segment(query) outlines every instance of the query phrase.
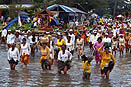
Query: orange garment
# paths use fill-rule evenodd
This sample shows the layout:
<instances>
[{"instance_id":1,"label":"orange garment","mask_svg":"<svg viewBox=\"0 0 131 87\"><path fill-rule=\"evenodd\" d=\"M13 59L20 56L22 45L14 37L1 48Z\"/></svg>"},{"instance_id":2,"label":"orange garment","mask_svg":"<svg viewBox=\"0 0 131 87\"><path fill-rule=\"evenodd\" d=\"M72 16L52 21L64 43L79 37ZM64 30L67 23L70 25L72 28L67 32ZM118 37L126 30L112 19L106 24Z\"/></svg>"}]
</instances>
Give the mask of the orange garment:
<instances>
[{"instance_id":1,"label":"orange garment","mask_svg":"<svg viewBox=\"0 0 131 87\"><path fill-rule=\"evenodd\" d=\"M84 33L81 37L83 40L84 38L84 43L88 42L87 41L87 39Z\"/></svg>"},{"instance_id":2,"label":"orange garment","mask_svg":"<svg viewBox=\"0 0 131 87\"><path fill-rule=\"evenodd\" d=\"M126 34L125 39L125 44L126 48L129 48L129 43L128 42L130 38L130 35L127 36Z\"/></svg>"},{"instance_id":3,"label":"orange garment","mask_svg":"<svg viewBox=\"0 0 131 87\"><path fill-rule=\"evenodd\" d=\"M130 36L130 35L127 36L126 34L125 39L126 40L128 40L129 42Z\"/></svg>"},{"instance_id":4,"label":"orange garment","mask_svg":"<svg viewBox=\"0 0 131 87\"><path fill-rule=\"evenodd\" d=\"M41 63L43 59L47 59L47 56L41 56L40 60L40 64Z\"/></svg>"},{"instance_id":5,"label":"orange garment","mask_svg":"<svg viewBox=\"0 0 131 87\"><path fill-rule=\"evenodd\" d=\"M42 62L42 60L45 59L46 61L47 58L49 64L52 65L53 63L53 58L52 60L49 56L48 60L47 57L48 56L41 56L40 61L41 64Z\"/></svg>"},{"instance_id":6,"label":"orange garment","mask_svg":"<svg viewBox=\"0 0 131 87\"><path fill-rule=\"evenodd\" d=\"M78 32L77 30L74 30L74 35L77 36Z\"/></svg>"},{"instance_id":7,"label":"orange garment","mask_svg":"<svg viewBox=\"0 0 131 87\"><path fill-rule=\"evenodd\" d=\"M29 55L22 55L21 58L21 63L29 64L30 62Z\"/></svg>"}]
</instances>

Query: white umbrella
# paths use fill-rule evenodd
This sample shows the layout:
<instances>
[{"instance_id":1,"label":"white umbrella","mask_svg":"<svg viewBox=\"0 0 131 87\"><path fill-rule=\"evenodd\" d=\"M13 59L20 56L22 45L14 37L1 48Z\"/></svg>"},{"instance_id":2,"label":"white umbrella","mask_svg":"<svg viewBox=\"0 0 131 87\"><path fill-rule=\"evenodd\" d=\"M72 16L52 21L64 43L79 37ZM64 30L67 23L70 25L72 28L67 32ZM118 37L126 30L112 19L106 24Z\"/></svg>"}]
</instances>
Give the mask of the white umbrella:
<instances>
[{"instance_id":1,"label":"white umbrella","mask_svg":"<svg viewBox=\"0 0 131 87\"><path fill-rule=\"evenodd\" d=\"M121 15L116 16L119 18L120 18L124 17Z\"/></svg>"},{"instance_id":2,"label":"white umbrella","mask_svg":"<svg viewBox=\"0 0 131 87\"><path fill-rule=\"evenodd\" d=\"M18 23L20 26L21 28L22 25L20 15L18 17Z\"/></svg>"},{"instance_id":3,"label":"white umbrella","mask_svg":"<svg viewBox=\"0 0 131 87\"><path fill-rule=\"evenodd\" d=\"M94 13L90 16L94 18L98 16L98 15Z\"/></svg>"}]
</instances>

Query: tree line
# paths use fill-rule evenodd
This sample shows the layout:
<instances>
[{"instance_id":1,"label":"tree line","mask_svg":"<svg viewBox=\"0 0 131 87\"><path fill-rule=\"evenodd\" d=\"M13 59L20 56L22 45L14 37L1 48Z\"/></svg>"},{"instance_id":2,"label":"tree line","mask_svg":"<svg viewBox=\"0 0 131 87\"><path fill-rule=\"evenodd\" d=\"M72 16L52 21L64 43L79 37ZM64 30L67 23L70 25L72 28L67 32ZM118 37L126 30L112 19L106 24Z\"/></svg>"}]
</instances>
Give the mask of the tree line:
<instances>
[{"instance_id":1,"label":"tree line","mask_svg":"<svg viewBox=\"0 0 131 87\"><path fill-rule=\"evenodd\" d=\"M115 16L116 15L120 13L126 12L130 12L131 10L131 0L0 0L0 3L10 4L14 5L11 7L10 6L11 10L12 8L11 13L14 8L13 7L15 4L20 3L18 4L22 4L22 2L27 1L33 3L35 6L35 8L45 8L51 5L56 4L61 4L66 5L72 7L72 6L77 8L86 12L92 11L98 13L100 15L107 14L111 14ZM127 2L129 3L126 3Z\"/></svg>"}]
</instances>

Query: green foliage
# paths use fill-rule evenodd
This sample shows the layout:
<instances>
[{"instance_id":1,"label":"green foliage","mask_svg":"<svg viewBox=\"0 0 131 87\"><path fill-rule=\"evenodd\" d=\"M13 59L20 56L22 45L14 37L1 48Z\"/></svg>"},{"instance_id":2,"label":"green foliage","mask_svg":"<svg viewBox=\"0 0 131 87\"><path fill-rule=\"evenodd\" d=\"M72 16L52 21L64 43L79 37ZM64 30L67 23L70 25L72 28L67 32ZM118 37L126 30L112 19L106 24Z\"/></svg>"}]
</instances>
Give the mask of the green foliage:
<instances>
[{"instance_id":1,"label":"green foliage","mask_svg":"<svg viewBox=\"0 0 131 87\"><path fill-rule=\"evenodd\" d=\"M35 14L33 10L28 10L28 14L30 14L32 16L36 15Z\"/></svg>"},{"instance_id":2,"label":"green foliage","mask_svg":"<svg viewBox=\"0 0 131 87\"><path fill-rule=\"evenodd\" d=\"M45 1L43 0L30 0L34 3L43 3Z\"/></svg>"},{"instance_id":3,"label":"green foliage","mask_svg":"<svg viewBox=\"0 0 131 87\"><path fill-rule=\"evenodd\" d=\"M28 30L34 30L34 28L31 28L31 24L32 26L31 22L30 24L24 24L24 27L20 27L17 23L15 23L8 29L11 30L13 32L16 30L23 30L21 31L25 30L23 31Z\"/></svg>"},{"instance_id":4,"label":"green foliage","mask_svg":"<svg viewBox=\"0 0 131 87\"><path fill-rule=\"evenodd\" d=\"M56 0L31 0L31 2L33 2L36 8L46 8L50 5L55 3L53 2Z\"/></svg>"},{"instance_id":5,"label":"green foliage","mask_svg":"<svg viewBox=\"0 0 131 87\"><path fill-rule=\"evenodd\" d=\"M88 5L92 7L92 8L99 9L104 9L108 7L108 5L107 0L88 0Z\"/></svg>"},{"instance_id":6,"label":"green foliage","mask_svg":"<svg viewBox=\"0 0 131 87\"><path fill-rule=\"evenodd\" d=\"M108 18L113 17L111 14L104 14L103 16Z\"/></svg>"}]
</instances>

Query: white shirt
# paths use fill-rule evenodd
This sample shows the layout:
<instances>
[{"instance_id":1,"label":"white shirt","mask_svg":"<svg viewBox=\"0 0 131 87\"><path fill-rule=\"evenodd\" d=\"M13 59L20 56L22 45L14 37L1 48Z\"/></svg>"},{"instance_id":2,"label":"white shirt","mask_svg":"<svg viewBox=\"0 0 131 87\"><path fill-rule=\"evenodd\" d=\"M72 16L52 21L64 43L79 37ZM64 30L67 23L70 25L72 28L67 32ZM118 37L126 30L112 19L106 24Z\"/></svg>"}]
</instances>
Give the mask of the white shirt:
<instances>
[{"instance_id":1,"label":"white shirt","mask_svg":"<svg viewBox=\"0 0 131 87\"><path fill-rule=\"evenodd\" d=\"M69 34L69 36L70 36L73 43L75 42L75 35L73 34Z\"/></svg>"},{"instance_id":2,"label":"white shirt","mask_svg":"<svg viewBox=\"0 0 131 87\"><path fill-rule=\"evenodd\" d=\"M8 34L7 37L7 44L9 44L14 43L14 39L15 35L11 34Z\"/></svg>"},{"instance_id":3,"label":"white shirt","mask_svg":"<svg viewBox=\"0 0 131 87\"><path fill-rule=\"evenodd\" d=\"M125 39L123 38L119 38L119 45L121 45L125 46Z\"/></svg>"},{"instance_id":4,"label":"white shirt","mask_svg":"<svg viewBox=\"0 0 131 87\"><path fill-rule=\"evenodd\" d=\"M58 54L58 60L65 62L68 60L71 60L72 58L72 54L67 50L65 50L65 54L63 54L63 51L60 51Z\"/></svg>"},{"instance_id":5,"label":"white shirt","mask_svg":"<svg viewBox=\"0 0 131 87\"><path fill-rule=\"evenodd\" d=\"M22 41L20 37L20 34L18 38L15 36L14 40L16 44L18 44L22 43Z\"/></svg>"},{"instance_id":6,"label":"white shirt","mask_svg":"<svg viewBox=\"0 0 131 87\"><path fill-rule=\"evenodd\" d=\"M50 50L50 55L51 59L54 59L54 50L52 46L48 49Z\"/></svg>"},{"instance_id":7,"label":"white shirt","mask_svg":"<svg viewBox=\"0 0 131 87\"><path fill-rule=\"evenodd\" d=\"M91 35L89 42L93 42L91 43L94 44L97 42L98 36L99 35L93 36L95 35Z\"/></svg>"},{"instance_id":8,"label":"white shirt","mask_svg":"<svg viewBox=\"0 0 131 87\"><path fill-rule=\"evenodd\" d=\"M38 24L42 23L41 22L41 19L39 17L38 19Z\"/></svg>"},{"instance_id":9,"label":"white shirt","mask_svg":"<svg viewBox=\"0 0 131 87\"><path fill-rule=\"evenodd\" d=\"M127 28L127 26L124 22L123 24L125 29Z\"/></svg>"},{"instance_id":10,"label":"white shirt","mask_svg":"<svg viewBox=\"0 0 131 87\"><path fill-rule=\"evenodd\" d=\"M119 33L120 28L117 28L116 31L118 35Z\"/></svg>"},{"instance_id":11,"label":"white shirt","mask_svg":"<svg viewBox=\"0 0 131 87\"><path fill-rule=\"evenodd\" d=\"M78 38L77 40L76 44L77 42L77 47L79 47L83 48L84 46L84 40L82 39L79 40Z\"/></svg>"},{"instance_id":12,"label":"white shirt","mask_svg":"<svg viewBox=\"0 0 131 87\"><path fill-rule=\"evenodd\" d=\"M113 29L112 32L113 30L113 36L116 36L117 32L117 29Z\"/></svg>"},{"instance_id":13,"label":"white shirt","mask_svg":"<svg viewBox=\"0 0 131 87\"><path fill-rule=\"evenodd\" d=\"M2 37L6 37L7 33L7 30L6 29L2 30L1 38Z\"/></svg>"},{"instance_id":14,"label":"white shirt","mask_svg":"<svg viewBox=\"0 0 131 87\"><path fill-rule=\"evenodd\" d=\"M27 21L29 24L30 20L30 17L28 17Z\"/></svg>"},{"instance_id":15,"label":"white shirt","mask_svg":"<svg viewBox=\"0 0 131 87\"><path fill-rule=\"evenodd\" d=\"M28 55L30 55L31 51L31 50L30 46L27 42L24 47L22 43L21 46L21 52L20 50L22 56L24 53Z\"/></svg>"},{"instance_id":16,"label":"white shirt","mask_svg":"<svg viewBox=\"0 0 131 87\"><path fill-rule=\"evenodd\" d=\"M67 40L66 42L66 46L68 47L66 47L68 51L72 51L73 47L73 42L72 44L71 40L69 44Z\"/></svg>"},{"instance_id":17,"label":"white shirt","mask_svg":"<svg viewBox=\"0 0 131 87\"><path fill-rule=\"evenodd\" d=\"M22 44L22 39L26 37L23 35L20 36L21 42Z\"/></svg>"},{"instance_id":18,"label":"white shirt","mask_svg":"<svg viewBox=\"0 0 131 87\"><path fill-rule=\"evenodd\" d=\"M43 37L44 36L39 36L39 39L42 39Z\"/></svg>"},{"instance_id":19,"label":"white shirt","mask_svg":"<svg viewBox=\"0 0 131 87\"><path fill-rule=\"evenodd\" d=\"M63 36L64 41L66 42L67 41L67 37L65 36Z\"/></svg>"},{"instance_id":20,"label":"white shirt","mask_svg":"<svg viewBox=\"0 0 131 87\"><path fill-rule=\"evenodd\" d=\"M35 22L34 25L35 28L37 26L37 22Z\"/></svg>"},{"instance_id":21,"label":"white shirt","mask_svg":"<svg viewBox=\"0 0 131 87\"><path fill-rule=\"evenodd\" d=\"M74 50L75 46L75 35L74 34L70 35L69 33L70 38L71 36L71 41L73 45L72 50Z\"/></svg>"},{"instance_id":22,"label":"white shirt","mask_svg":"<svg viewBox=\"0 0 131 87\"><path fill-rule=\"evenodd\" d=\"M93 35L91 33L90 36L89 42L92 42Z\"/></svg>"},{"instance_id":23,"label":"white shirt","mask_svg":"<svg viewBox=\"0 0 131 87\"><path fill-rule=\"evenodd\" d=\"M105 37L102 42L105 43L105 42L110 43L111 42L111 38L107 37L108 38Z\"/></svg>"},{"instance_id":24,"label":"white shirt","mask_svg":"<svg viewBox=\"0 0 131 87\"><path fill-rule=\"evenodd\" d=\"M101 26L102 31L104 31L104 26Z\"/></svg>"},{"instance_id":25,"label":"white shirt","mask_svg":"<svg viewBox=\"0 0 131 87\"><path fill-rule=\"evenodd\" d=\"M31 45L30 40L28 36L26 39L27 44L29 44L30 46L30 43Z\"/></svg>"},{"instance_id":26,"label":"white shirt","mask_svg":"<svg viewBox=\"0 0 131 87\"><path fill-rule=\"evenodd\" d=\"M35 37L35 41L32 41L33 36L32 35L28 37L28 38L30 42L30 44L33 44L38 41L37 38L38 37Z\"/></svg>"},{"instance_id":27,"label":"white shirt","mask_svg":"<svg viewBox=\"0 0 131 87\"><path fill-rule=\"evenodd\" d=\"M131 36L129 40L129 45L131 45Z\"/></svg>"},{"instance_id":28,"label":"white shirt","mask_svg":"<svg viewBox=\"0 0 131 87\"><path fill-rule=\"evenodd\" d=\"M102 33L98 33L97 36L100 37L102 36Z\"/></svg>"},{"instance_id":29,"label":"white shirt","mask_svg":"<svg viewBox=\"0 0 131 87\"><path fill-rule=\"evenodd\" d=\"M20 60L20 56L19 51L17 48L14 48L13 52L11 47L10 49L9 47L8 54L8 60L11 60L13 57L14 61L18 61L17 60L19 61Z\"/></svg>"},{"instance_id":30,"label":"white shirt","mask_svg":"<svg viewBox=\"0 0 131 87\"><path fill-rule=\"evenodd\" d=\"M112 40L112 48L117 47L117 41Z\"/></svg>"}]
</instances>

